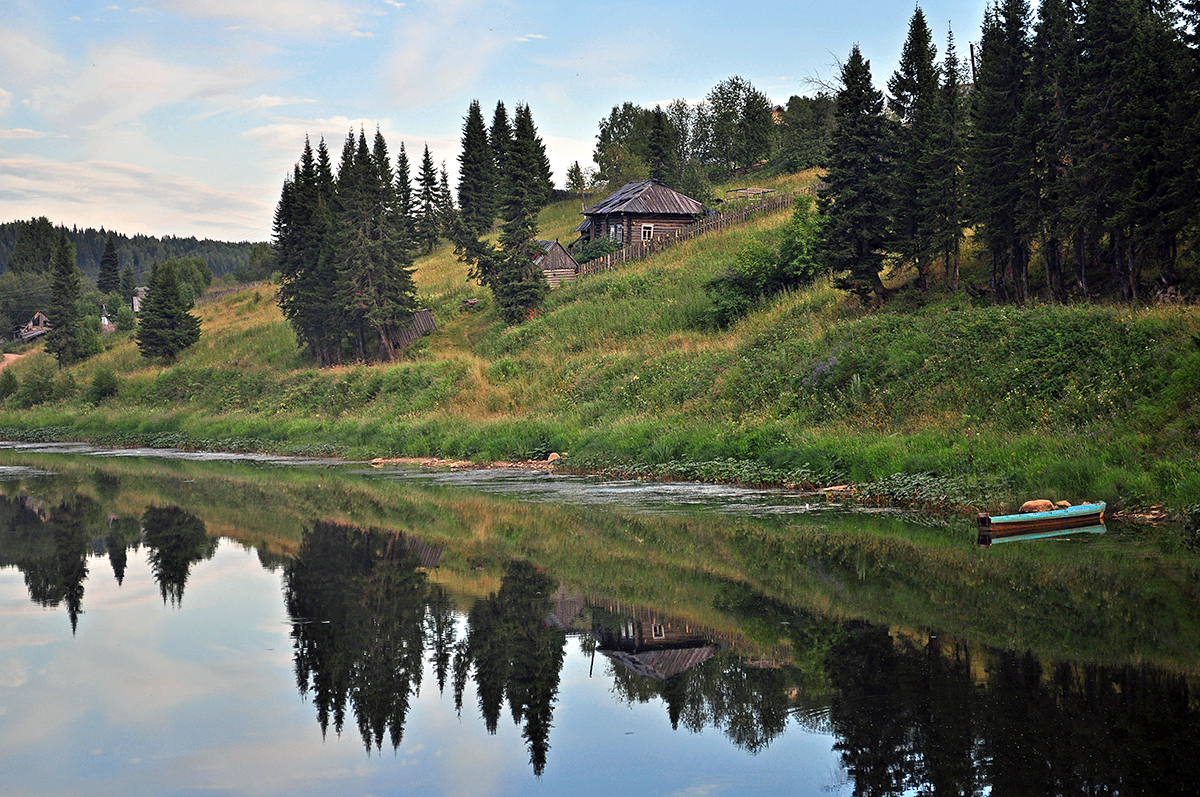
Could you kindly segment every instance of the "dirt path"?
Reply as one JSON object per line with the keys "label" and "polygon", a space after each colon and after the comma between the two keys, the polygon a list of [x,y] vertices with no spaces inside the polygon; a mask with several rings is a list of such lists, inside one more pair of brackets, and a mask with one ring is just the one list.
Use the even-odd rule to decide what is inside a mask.
{"label": "dirt path", "polygon": [[3,358],[0,362],[0,369],[28,355],[31,352],[27,352],[22,354],[13,354],[9,353],[3,354]]}

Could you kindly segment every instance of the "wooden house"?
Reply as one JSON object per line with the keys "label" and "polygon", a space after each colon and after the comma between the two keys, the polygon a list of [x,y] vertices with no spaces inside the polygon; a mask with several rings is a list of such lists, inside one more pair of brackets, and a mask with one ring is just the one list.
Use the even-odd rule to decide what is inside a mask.
{"label": "wooden house", "polygon": [[562,282],[574,280],[578,276],[579,265],[566,249],[556,240],[552,241],[538,240],[537,243],[543,251],[535,256],[533,260],[534,264],[540,267],[551,289],[558,287]]}
{"label": "wooden house", "polygon": [[579,242],[585,244],[598,239],[608,239],[622,246],[668,236],[676,230],[691,224],[708,211],[704,205],[669,188],[658,180],[646,180],[628,184],[583,212],[586,220],[575,229],[582,235]]}
{"label": "wooden house", "polygon": [[44,335],[50,330],[51,326],[49,319],[44,313],[38,310],[27,324],[20,326],[15,330],[15,337],[20,338],[24,342],[28,342]]}

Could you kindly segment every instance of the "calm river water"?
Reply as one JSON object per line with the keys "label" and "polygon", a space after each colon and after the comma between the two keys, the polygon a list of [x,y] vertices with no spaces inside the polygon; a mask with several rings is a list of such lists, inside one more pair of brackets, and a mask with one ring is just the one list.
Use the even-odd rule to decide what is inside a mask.
{"label": "calm river water", "polygon": [[892,513],[852,513],[801,495],[698,485],[650,485],[506,472],[427,474],[326,463],[0,444],[0,792],[6,795],[480,795],[628,793],[641,795],[1195,794],[1200,777],[1199,561],[1184,530],[1111,529],[1110,533],[977,550],[968,523],[921,524]]}

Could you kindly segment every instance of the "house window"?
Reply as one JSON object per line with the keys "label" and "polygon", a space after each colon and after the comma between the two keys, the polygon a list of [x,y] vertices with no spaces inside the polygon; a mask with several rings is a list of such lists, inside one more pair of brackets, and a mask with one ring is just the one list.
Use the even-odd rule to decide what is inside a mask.
{"label": "house window", "polygon": [[610,240],[620,243],[624,241],[623,230],[623,226],[620,222],[615,224],[611,224],[608,229]]}
{"label": "house window", "polygon": [[654,224],[641,224],[641,239],[644,243],[650,241],[653,237]]}

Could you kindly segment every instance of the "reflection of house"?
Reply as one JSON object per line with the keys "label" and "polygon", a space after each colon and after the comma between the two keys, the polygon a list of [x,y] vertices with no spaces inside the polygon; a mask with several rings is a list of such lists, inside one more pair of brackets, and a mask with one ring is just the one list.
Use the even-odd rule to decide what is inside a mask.
{"label": "reflection of house", "polygon": [[595,205],[583,211],[586,220],[575,230],[581,234],[581,242],[586,243],[599,239],[608,239],[622,246],[668,236],[676,230],[687,226],[706,213],[706,208],[700,203],[669,188],[656,179],[629,183]]}
{"label": "reflection of house", "polygon": [[667,618],[647,614],[641,618],[627,617],[616,627],[598,627],[593,630],[599,641],[598,649],[608,657],[636,674],[664,680],[674,677],[708,660],[717,650],[706,636],[693,629],[690,625],[677,623]]}
{"label": "reflection of house", "polygon": [[542,271],[548,283],[552,289],[558,287],[561,282],[574,280],[578,275],[578,263],[557,240],[553,241],[538,240],[536,242],[543,251],[534,257],[533,261]]}
{"label": "reflection of house", "polygon": [[23,342],[28,342],[44,335],[50,330],[50,322],[47,316],[39,310],[27,324],[18,327],[15,331],[15,336],[20,338]]}

